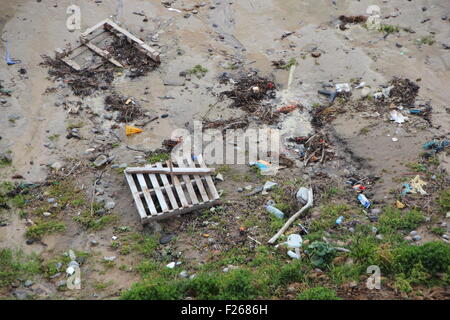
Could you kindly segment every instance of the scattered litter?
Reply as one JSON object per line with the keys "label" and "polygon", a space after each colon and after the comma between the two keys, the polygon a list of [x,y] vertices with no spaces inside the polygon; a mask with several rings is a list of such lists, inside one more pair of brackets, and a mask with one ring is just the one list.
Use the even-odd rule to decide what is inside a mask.
{"label": "scattered litter", "polygon": [[397,142],[399,139],[395,137],[393,137],[392,140],[393,142]]}
{"label": "scattered litter", "polygon": [[223,175],[220,173],[218,173],[215,177],[215,179],[220,181],[224,181]]}
{"label": "scattered litter", "polygon": [[401,196],[405,196],[407,194],[412,192],[413,188],[410,184],[406,183],[404,183],[402,189],[403,187],[402,193],[401,191]]}
{"label": "scattered litter", "polygon": [[104,260],[104,261],[113,262],[116,258],[116,256],[114,256],[106,257],[105,255]]}
{"label": "scattered litter", "polygon": [[288,219],[288,220],[283,226],[267,243],[272,244],[284,233],[300,214],[309,208],[313,205],[313,191],[311,187],[309,190],[308,199],[308,203]]}
{"label": "scattered litter", "polygon": [[8,65],[12,65],[22,62],[19,60],[15,60],[11,58],[7,43],[6,41],[5,46],[6,51],[5,60]]}
{"label": "scattered litter", "polygon": [[288,113],[293,111],[299,107],[296,105],[287,105],[289,106],[284,106],[279,108],[275,110],[275,112],[280,113]]}
{"label": "scattered litter", "polygon": [[364,194],[360,193],[357,197],[357,198],[360,202],[366,209],[370,207],[371,203],[370,202],[365,196]]}
{"label": "scattered litter", "polygon": [[416,193],[418,192],[423,195],[427,195],[427,192],[422,188],[427,184],[425,181],[421,180],[419,175],[416,175],[410,182],[411,188],[412,186],[411,193]]}
{"label": "scattered litter", "polygon": [[429,141],[423,145],[423,149],[427,150],[431,150],[431,155],[439,152],[450,146],[450,140],[433,140]]}
{"label": "scattered litter", "polygon": [[168,268],[173,269],[175,267],[176,263],[177,262],[171,262],[165,266]]}

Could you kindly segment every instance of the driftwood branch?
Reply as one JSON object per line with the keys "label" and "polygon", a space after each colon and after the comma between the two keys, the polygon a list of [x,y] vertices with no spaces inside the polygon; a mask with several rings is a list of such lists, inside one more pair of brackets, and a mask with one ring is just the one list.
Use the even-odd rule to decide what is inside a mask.
{"label": "driftwood branch", "polygon": [[269,244],[273,244],[289,227],[301,213],[312,206],[313,202],[313,193],[312,188],[309,188],[308,197],[308,201],[306,205],[304,206],[297,212],[292,216],[289,219],[284,225],[278,232],[278,233],[271,238],[268,242]]}

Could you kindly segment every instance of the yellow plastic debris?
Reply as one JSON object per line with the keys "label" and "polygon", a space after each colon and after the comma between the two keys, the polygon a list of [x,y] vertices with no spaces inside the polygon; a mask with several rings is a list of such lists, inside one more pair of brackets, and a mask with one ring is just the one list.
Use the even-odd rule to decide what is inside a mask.
{"label": "yellow plastic debris", "polygon": [[396,202],[396,206],[398,209],[402,209],[406,207],[406,205],[398,200]]}
{"label": "yellow plastic debris", "polygon": [[143,130],[139,128],[134,127],[126,125],[125,127],[126,135],[128,136],[134,134],[143,132]]}

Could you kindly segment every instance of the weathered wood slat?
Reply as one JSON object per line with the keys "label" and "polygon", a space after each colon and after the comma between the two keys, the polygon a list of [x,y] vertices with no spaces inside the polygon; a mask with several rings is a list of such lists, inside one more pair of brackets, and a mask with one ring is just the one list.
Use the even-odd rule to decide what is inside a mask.
{"label": "weathered wood slat", "polygon": [[[198,175],[194,175],[194,177],[195,181],[204,202],[208,201],[210,200],[203,185],[202,181]],[[190,157],[187,157],[186,160],[188,163],[190,167],[195,168],[195,163],[194,165],[194,163]],[[196,168],[197,169],[202,169],[200,168]]]}
{"label": "weathered wood slat", "polygon": [[[191,181],[188,175],[182,175],[182,177],[186,186],[186,188],[188,191],[190,197],[193,204],[198,204],[199,202],[197,198],[196,194]],[[178,158],[177,160],[178,164],[183,163],[182,159]]]}
{"label": "weathered wood slat", "polygon": [[177,176],[173,175],[175,176],[172,176],[172,180],[177,192],[179,198],[181,203],[182,203],[182,207],[186,207],[189,206],[189,205],[186,199],[181,185],[179,180]]}
{"label": "weathered wood slat", "polygon": [[101,49],[95,45],[89,42],[85,43],[85,44],[88,48],[92,50],[99,55],[103,57],[115,65],[119,67],[124,68],[122,64],[113,58],[109,52]]}
{"label": "weathered wood slat", "polygon": [[152,215],[157,214],[157,211],[154,204],[146,182],[144,176],[141,174],[136,174],[137,178],[141,186],[142,192],[147,203],[147,205]]}
{"label": "weathered wood slat", "polygon": [[158,200],[161,207],[162,212],[166,212],[168,211],[168,207],[166,203],[165,198],[162,192],[161,191],[158,181],[155,175],[154,174],[150,174],[149,176],[154,190],[155,190],[156,195]]}
{"label": "weathered wood slat", "polygon": [[[167,177],[165,174],[161,174],[161,179],[163,183],[164,187],[170,201],[171,205],[173,209],[178,209],[178,205],[171,188]],[[157,163],[156,166],[158,168],[163,168],[161,163]]]}
{"label": "weathered wood slat", "polygon": [[[219,195],[214,184],[210,175],[206,176],[206,181],[213,199],[219,199]],[[202,168],[207,168],[206,164],[205,163],[201,154],[200,153],[197,157],[197,159],[199,163]]]}
{"label": "weathered wood slat", "polygon": [[158,174],[175,174],[180,175],[184,174],[191,175],[189,174],[204,175],[210,175],[215,172],[215,168],[179,168],[173,167],[172,170],[170,168],[146,167],[135,167],[131,168],[124,169],[126,173],[132,173],[137,174],[135,173]]}
{"label": "weathered wood slat", "polygon": [[138,193],[138,190],[132,177],[131,174],[125,174],[126,179],[130,188],[132,195],[136,204],[137,209],[140,216],[142,220],[147,218],[147,215],[144,207],[140,197]]}

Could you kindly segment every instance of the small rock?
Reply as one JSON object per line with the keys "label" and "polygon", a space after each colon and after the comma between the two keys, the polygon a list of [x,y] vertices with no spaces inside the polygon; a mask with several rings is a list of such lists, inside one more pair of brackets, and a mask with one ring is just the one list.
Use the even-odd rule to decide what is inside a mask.
{"label": "small rock", "polygon": [[93,246],[97,246],[99,244],[98,241],[97,241],[94,239],[90,241],[90,244]]}
{"label": "small rock", "polygon": [[49,212],[45,212],[42,214],[46,217],[52,216],[51,215],[51,213]]}
{"label": "small rock", "polygon": [[245,190],[242,188],[238,188],[237,191],[239,193],[241,193]]}
{"label": "small rock", "polygon": [[95,159],[94,164],[96,167],[100,167],[108,162],[108,159],[106,155],[102,154],[103,155],[100,155]]}
{"label": "small rock", "polygon": [[166,267],[172,269],[175,267],[176,263],[174,262],[172,262],[168,264],[167,263]]}
{"label": "small rock", "polygon": [[411,237],[413,237],[417,235],[417,231],[411,231],[410,234]]}
{"label": "small rock", "polygon": [[229,272],[229,268],[227,267],[225,267],[225,269],[224,267],[222,271],[225,273]]}
{"label": "small rock", "polygon": [[28,292],[23,290],[15,290],[13,294],[18,300],[23,300],[27,299],[28,295]]}
{"label": "small rock", "polygon": [[423,238],[419,235],[415,235],[415,237],[414,235],[412,239],[415,241],[419,241]]}
{"label": "small rock", "polygon": [[172,240],[173,236],[172,234],[168,234],[163,236],[159,239],[159,243],[164,245],[165,244],[169,243]]}
{"label": "small rock", "polygon": [[54,162],[51,166],[51,168],[57,171],[61,169],[62,167],[61,163],[57,162]]}
{"label": "small rock", "polygon": [[66,280],[61,280],[57,282],[56,285],[58,288],[61,287],[66,286],[67,284]]}
{"label": "small rock", "polygon": [[381,240],[383,239],[383,235],[381,234],[377,234],[376,237],[376,239]]}
{"label": "small rock", "polygon": [[34,283],[34,282],[30,280],[26,280],[24,284],[25,287],[31,287]]}
{"label": "small rock", "polygon": [[108,210],[110,210],[114,208],[116,204],[115,203],[114,201],[107,201],[105,204],[105,208]]}
{"label": "small rock", "polygon": [[54,198],[50,198],[46,200],[48,201],[46,202],[51,203],[55,203],[56,199]]}

